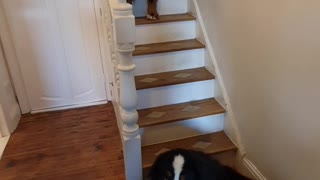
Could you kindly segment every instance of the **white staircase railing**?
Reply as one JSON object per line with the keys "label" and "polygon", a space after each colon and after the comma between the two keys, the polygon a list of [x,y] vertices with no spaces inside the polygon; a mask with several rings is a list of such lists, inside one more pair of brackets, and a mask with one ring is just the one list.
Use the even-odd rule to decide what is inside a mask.
{"label": "white staircase railing", "polygon": [[135,35],[135,19],[133,15],[132,6],[125,1],[127,0],[105,0],[105,6],[106,14],[105,19],[106,25],[106,29],[110,47],[112,59],[112,64],[114,65],[113,82],[113,101],[115,109],[117,113],[118,124],[122,137],[124,156],[126,176],[126,180],[142,180],[142,167],[141,144],[141,138],[139,132],[139,126],[137,125],[138,115],[136,108],[137,102],[137,95],[134,77],[134,72],[135,66],[132,59],[132,52],[134,51]]}

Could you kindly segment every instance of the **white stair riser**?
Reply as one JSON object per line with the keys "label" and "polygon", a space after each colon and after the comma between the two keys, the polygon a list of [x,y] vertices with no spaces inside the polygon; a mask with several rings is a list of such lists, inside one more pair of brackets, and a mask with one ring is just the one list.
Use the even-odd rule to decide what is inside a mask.
{"label": "white stair riser", "polygon": [[156,24],[140,25],[136,26],[136,43],[137,45],[142,44],[146,44],[163,42],[174,41],[190,39],[195,39],[196,37],[196,25],[195,21],[184,21],[180,22],[162,23]]}
{"label": "white stair riser", "polygon": [[137,95],[138,93],[138,109],[142,109],[161,106],[181,103],[211,98],[214,97],[214,89],[215,80],[205,80],[207,81],[202,81],[190,83],[175,85],[156,88],[146,89],[142,90],[138,90]]}
{"label": "white stair riser", "polygon": [[217,132],[223,130],[224,126],[224,114],[218,114],[220,115],[215,115],[203,117],[182,121],[166,124],[149,127],[143,128],[140,131],[142,138],[142,145],[149,145],[154,144],[176,140],[185,138],[204,134],[208,133]]}
{"label": "white stair riser", "polygon": [[[187,13],[188,11],[188,0],[158,0],[158,12],[160,15],[173,14]],[[147,0],[135,0],[133,7],[134,14],[137,18],[138,17],[146,16],[147,8]]]}
{"label": "white stair riser", "polygon": [[135,75],[141,75],[157,73],[163,72],[180,70],[196,68],[200,67],[204,67],[204,49],[194,49],[196,50],[180,51],[173,52],[147,55],[139,56],[135,56],[133,60],[136,65]]}

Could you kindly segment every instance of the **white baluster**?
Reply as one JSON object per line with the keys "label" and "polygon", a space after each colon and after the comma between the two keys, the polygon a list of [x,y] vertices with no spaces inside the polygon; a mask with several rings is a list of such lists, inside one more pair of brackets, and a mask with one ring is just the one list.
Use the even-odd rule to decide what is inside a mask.
{"label": "white baluster", "polygon": [[124,151],[124,156],[126,171],[126,176],[127,180],[142,180],[142,168],[141,145],[141,138],[139,132],[139,127],[137,124],[138,118],[138,114],[136,109],[137,101],[137,95],[135,83],[134,78],[134,72],[135,66],[132,59],[132,52],[134,51],[135,35],[135,19],[132,10],[132,6],[126,3],[126,0],[124,0],[113,7],[113,14],[114,36],[116,44],[115,48],[116,52],[116,58],[119,63],[117,67],[119,73],[120,101],[119,100],[120,108],[120,115],[123,122],[122,131]]}

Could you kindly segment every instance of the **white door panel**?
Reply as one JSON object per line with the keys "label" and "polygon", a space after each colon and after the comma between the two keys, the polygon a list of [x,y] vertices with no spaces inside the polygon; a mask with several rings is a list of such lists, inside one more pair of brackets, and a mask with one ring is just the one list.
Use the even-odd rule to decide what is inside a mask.
{"label": "white door panel", "polygon": [[99,42],[99,38],[95,13],[94,0],[2,0],[5,7],[8,20],[12,33],[20,65],[32,110],[37,110],[92,102],[106,100],[106,94]]}

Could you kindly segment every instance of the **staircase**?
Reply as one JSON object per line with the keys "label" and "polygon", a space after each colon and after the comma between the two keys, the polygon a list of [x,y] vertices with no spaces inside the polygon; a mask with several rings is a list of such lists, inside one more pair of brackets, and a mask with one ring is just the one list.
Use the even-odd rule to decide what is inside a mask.
{"label": "staircase", "polygon": [[[138,107],[140,133],[142,137],[142,156],[144,173],[151,166],[158,154],[174,148],[183,148],[203,151],[208,154],[214,155],[218,155],[225,152],[235,152],[237,148],[224,132],[224,116],[225,110],[215,99],[215,76],[206,69],[213,69],[205,66],[211,61],[206,54],[206,45],[197,39],[197,17],[188,12],[188,1],[159,0],[159,14],[161,15],[159,20],[149,21],[144,17],[138,17],[145,13],[141,7],[144,7],[142,0],[137,2],[134,7],[134,12],[136,16],[136,45],[133,54],[133,60],[136,65],[135,76],[135,80],[138,97]],[[172,7],[180,7],[176,9]]]}
{"label": "staircase", "polygon": [[128,180],[138,180],[142,178],[141,167],[146,175],[146,173],[160,153],[177,148],[199,150],[211,155],[227,164],[234,160],[237,148],[224,131],[232,132],[232,126],[225,116],[226,110],[219,104],[226,104],[220,89],[220,84],[213,73],[215,69],[213,65],[212,53],[204,42],[205,34],[201,28],[201,22],[196,16],[198,12],[195,0],[158,0],[159,20],[149,21],[142,16],[146,15],[146,0],[136,0],[133,8],[123,0],[107,0],[105,5],[107,10],[105,13],[106,31],[112,56],[113,74],[111,72],[113,101],[117,116],[118,124],[122,137],[126,170],[126,176]]}

